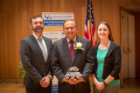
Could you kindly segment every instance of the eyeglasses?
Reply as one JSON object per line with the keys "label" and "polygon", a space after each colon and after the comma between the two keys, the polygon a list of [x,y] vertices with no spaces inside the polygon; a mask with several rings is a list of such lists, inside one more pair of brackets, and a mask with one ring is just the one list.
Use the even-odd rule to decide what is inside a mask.
{"label": "eyeglasses", "polygon": [[68,29],[73,30],[74,30],[75,27],[69,27],[67,28],[63,28],[66,30],[70,30]]}

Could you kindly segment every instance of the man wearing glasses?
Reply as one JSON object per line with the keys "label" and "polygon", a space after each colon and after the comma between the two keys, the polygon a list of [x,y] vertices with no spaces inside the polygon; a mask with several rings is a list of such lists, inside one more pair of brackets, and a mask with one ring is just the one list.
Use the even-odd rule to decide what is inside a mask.
{"label": "man wearing glasses", "polygon": [[[91,43],[89,40],[82,38],[78,36],[77,35],[78,29],[77,24],[75,20],[69,19],[71,20],[66,20],[63,25],[63,30],[66,36],[65,38],[59,40],[54,42],[53,46],[52,57],[52,61],[51,65],[53,73],[55,74],[59,81],[58,86],[58,92],[61,93],[90,93],[90,86],[88,78],[92,71],[93,67],[93,57],[91,47]],[[69,69],[70,68],[74,66],[77,67],[82,75],[81,77],[65,77],[65,75]],[[74,49],[74,45],[78,42],[80,42],[82,46],[81,45],[81,49]]]}

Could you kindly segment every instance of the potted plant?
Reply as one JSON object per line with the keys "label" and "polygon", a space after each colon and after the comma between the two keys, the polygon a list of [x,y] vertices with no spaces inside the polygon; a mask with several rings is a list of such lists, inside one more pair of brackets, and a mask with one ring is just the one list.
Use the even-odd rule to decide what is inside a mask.
{"label": "potted plant", "polygon": [[20,77],[24,78],[25,76],[26,71],[24,70],[22,62],[20,62],[18,66],[20,72],[19,75]]}

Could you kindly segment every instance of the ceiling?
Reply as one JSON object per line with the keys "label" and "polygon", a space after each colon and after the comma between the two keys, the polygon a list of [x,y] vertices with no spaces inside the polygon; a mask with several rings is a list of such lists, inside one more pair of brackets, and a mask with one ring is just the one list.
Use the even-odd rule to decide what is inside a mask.
{"label": "ceiling", "polygon": [[123,6],[123,8],[124,8],[131,11],[136,12],[140,12],[140,6]]}

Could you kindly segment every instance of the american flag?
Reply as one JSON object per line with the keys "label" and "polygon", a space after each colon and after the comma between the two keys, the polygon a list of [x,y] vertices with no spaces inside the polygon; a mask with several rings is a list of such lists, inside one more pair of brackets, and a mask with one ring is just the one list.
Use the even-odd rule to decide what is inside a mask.
{"label": "american flag", "polygon": [[91,40],[91,47],[92,47],[97,44],[96,35],[95,27],[95,23],[94,19],[93,12],[92,0],[88,0],[87,7],[87,13],[86,18],[85,25],[84,38]]}

